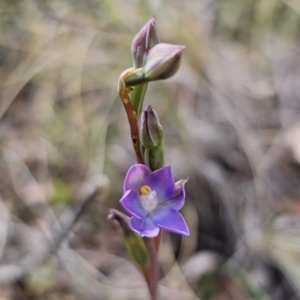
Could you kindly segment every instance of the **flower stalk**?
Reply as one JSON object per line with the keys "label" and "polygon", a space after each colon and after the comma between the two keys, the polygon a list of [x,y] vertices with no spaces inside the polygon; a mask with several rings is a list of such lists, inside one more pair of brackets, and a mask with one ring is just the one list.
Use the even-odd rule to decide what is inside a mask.
{"label": "flower stalk", "polygon": [[[170,166],[164,166],[163,131],[157,113],[150,105],[142,113],[144,100],[147,88],[149,82],[169,78],[175,74],[179,68],[184,47],[185,46],[159,43],[154,16],[139,32],[135,37],[132,43],[131,48],[133,59],[133,67],[122,72],[118,82],[118,92],[126,113],[130,129],[131,138],[137,161],[128,171],[124,183],[124,194],[120,201],[124,209],[130,214],[130,218],[115,209],[110,210],[110,218],[122,228],[125,244],[131,258],[139,267],[145,279],[152,300],[157,300],[158,292],[158,279],[159,273],[158,254],[162,237],[162,231],[165,230],[189,236],[189,231],[184,219],[179,211],[183,206],[185,199],[184,185],[186,181],[182,180],[175,183]],[[141,128],[139,128],[139,119],[141,114]]]}
{"label": "flower stalk", "polygon": [[122,102],[125,109],[130,127],[131,138],[133,146],[136,155],[137,161],[137,162],[143,164],[144,162],[143,156],[141,152],[141,149],[139,131],[138,120],[130,99],[129,94],[132,90],[132,89],[125,84],[124,81],[123,77],[129,72],[126,70],[121,75],[119,81],[118,88],[119,96]]}
{"label": "flower stalk", "polygon": [[158,290],[159,269],[158,256],[158,249],[156,247],[155,239],[149,238],[144,237],[143,240],[146,248],[147,248],[150,259],[150,264],[149,266],[143,273],[148,286],[149,291],[151,298],[151,300],[157,300]]}

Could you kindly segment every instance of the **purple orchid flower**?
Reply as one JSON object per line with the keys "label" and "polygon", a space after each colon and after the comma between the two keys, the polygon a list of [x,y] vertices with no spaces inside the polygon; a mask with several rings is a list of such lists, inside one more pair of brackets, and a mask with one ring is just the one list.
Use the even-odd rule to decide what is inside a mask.
{"label": "purple orchid flower", "polygon": [[128,171],[124,183],[124,194],[120,201],[121,204],[132,216],[129,222],[131,228],[142,236],[151,237],[157,236],[160,228],[173,232],[185,235],[189,235],[189,230],[183,217],[178,211],[184,206],[185,196],[184,185],[187,180],[181,180],[175,184],[170,165],[152,172],[147,166],[140,164],[134,164]]}

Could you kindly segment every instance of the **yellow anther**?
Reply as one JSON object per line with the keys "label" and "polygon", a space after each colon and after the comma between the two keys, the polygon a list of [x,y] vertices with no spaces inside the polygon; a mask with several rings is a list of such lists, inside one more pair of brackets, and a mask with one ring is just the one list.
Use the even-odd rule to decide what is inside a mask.
{"label": "yellow anther", "polygon": [[151,191],[151,190],[150,186],[146,185],[145,185],[141,187],[139,192],[140,192],[141,195],[146,195],[150,193]]}

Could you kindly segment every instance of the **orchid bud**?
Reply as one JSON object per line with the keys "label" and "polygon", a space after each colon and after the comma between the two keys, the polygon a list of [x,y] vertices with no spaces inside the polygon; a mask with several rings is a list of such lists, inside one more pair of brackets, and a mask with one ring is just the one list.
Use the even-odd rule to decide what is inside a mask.
{"label": "orchid bud", "polygon": [[152,171],[162,168],[164,164],[164,151],[162,143],[163,135],[163,130],[156,112],[150,105],[142,112],[141,123],[141,134],[142,150],[145,163]]}
{"label": "orchid bud", "polygon": [[134,67],[139,68],[143,66],[145,62],[148,53],[150,49],[154,46],[159,43],[159,40],[156,28],[155,17],[152,17],[142,28],[138,33],[133,40],[131,47],[133,58]]}
{"label": "orchid bud", "polygon": [[[132,43],[131,48],[132,53],[133,57],[133,64],[135,68],[139,68],[144,66],[149,50],[154,46],[159,43],[159,40],[157,32],[156,27],[155,17],[152,17],[143,27],[135,37]],[[143,102],[147,88],[147,81],[135,87],[131,95],[132,105],[138,117],[140,116],[142,110]]]}
{"label": "orchid bud", "polygon": [[110,213],[107,217],[113,221],[122,228],[124,238],[126,247],[133,261],[139,265],[140,267],[145,268],[149,265],[149,255],[143,240],[140,235],[136,234],[129,226],[129,217],[125,215],[119,211],[115,209],[110,209]]}
{"label": "orchid bud", "polygon": [[146,165],[153,171],[157,170],[163,167],[164,165],[164,149],[162,144],[161,146],[150,149],[149,148],[145,148],[143,154],[144,160]]}
{"label": "orchid bud", "polygon": [[154,46],[149,52],[146,63],[144,67],[144,76],[146,81],[152,81],[157,80],[166,79],[174,75],[179,69],[183,50],[186,46],[161,43]]}
{"label": "orchid bud", "polygon": [[141,119],[141,139],[142,143],[145,148],[152,148],[160,146],[162,142],[163,134],[163,130],[161,124],[160,124],[158,116],[154,109],[150,106],[149,106],[143,111]]}

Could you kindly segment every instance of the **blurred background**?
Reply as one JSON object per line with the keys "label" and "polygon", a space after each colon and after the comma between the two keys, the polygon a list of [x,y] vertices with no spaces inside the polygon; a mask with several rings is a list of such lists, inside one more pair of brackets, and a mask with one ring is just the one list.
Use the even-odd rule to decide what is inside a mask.
{"label": "blurred background", "polygon": [[117,80],[122,71],[132,66],[130,47],[132,39],[151,16],[155,15],[160,41],[186,45],[181,69],[172,79],[149,84],[145,104],[151,104],[157,111],[164,129],[165,159],[172,167],[176,180],[188,177],[186,205],[182,211],[192,232],[189,237],[165,234],[160,254],[161,266],[160,292],[162,299],[243,300],[300,300],[300,112],[300,2],[296,0],[191,0],[187,1],[91,0],[1,0],[0,5],[0,283],[0,299],[148,299],[146,287],[139,273],[128,258],[119,228],[106,219],[110,207],[120,208],[119,204],[124,176],[135,160],[125,113],[117,94]]}

